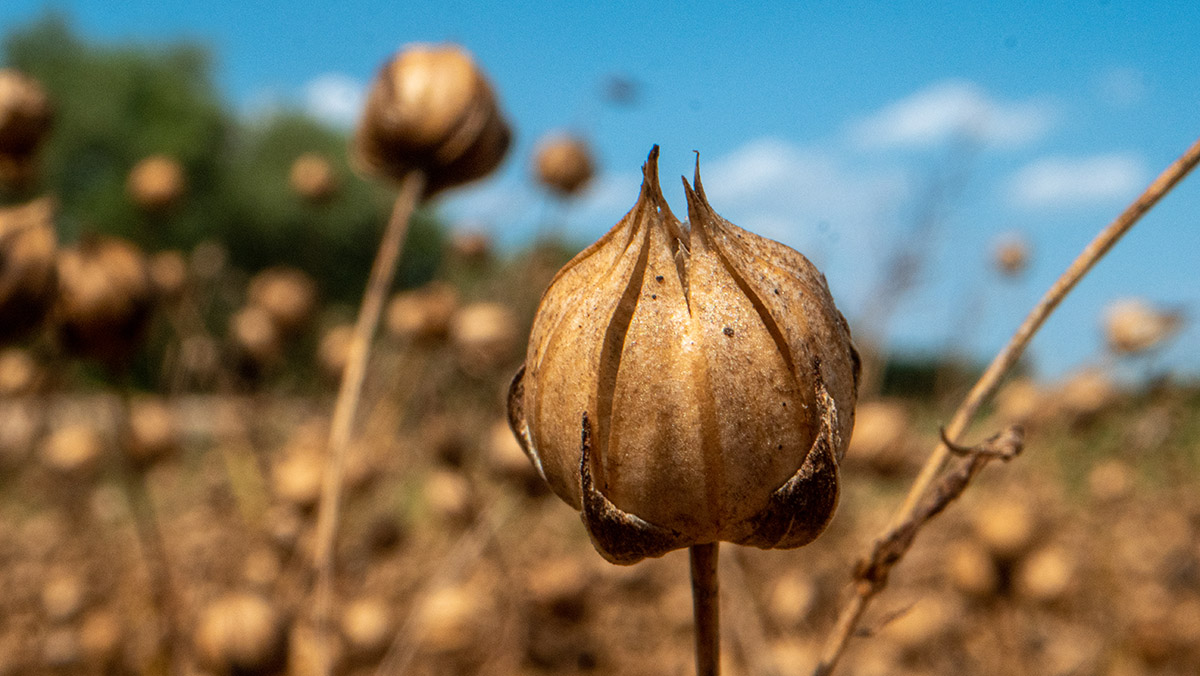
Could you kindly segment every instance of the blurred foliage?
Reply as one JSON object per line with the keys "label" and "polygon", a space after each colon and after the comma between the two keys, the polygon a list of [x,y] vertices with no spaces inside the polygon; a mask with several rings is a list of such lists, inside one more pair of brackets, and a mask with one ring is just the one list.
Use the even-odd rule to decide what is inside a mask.
{"label": "blurred foliage", "polygon": [[[348,168],[346,133],[293,110],[248,120],[232,111],[213,84],[211,54],[200,45],[116,46],[85,43],[61,16],[50,15],[5,36],[2,61],[38,79],[51,95],[57,112],[52,134],[41,154],[42,182],[38,189],[58,196],[62,206],[61,237],[70,242],[85,232],[109,233],[129,238],[151,251],[169,248],[187,249],[205,239],[220,239],[230,250],[232,263],[251,272],[279,262],[294,265],[314,275],[328,299],[358,302],[390,207],[391,190],[361,180]],[[189,184],[185,200],[168,214],[149,216],[138,210],[126,193],[125,178],[139,160],[157,152],[174,157],[182,163]],[[441,230],[434,219],[422,214],[413,223],[397,282],[404,287],[418,284],[432,277],[444,245]],[[312,207],[295,194],[287,183],[291,164],[298,155],[312,151],[325,155],[334,165],[341,189],[329,203]]]}

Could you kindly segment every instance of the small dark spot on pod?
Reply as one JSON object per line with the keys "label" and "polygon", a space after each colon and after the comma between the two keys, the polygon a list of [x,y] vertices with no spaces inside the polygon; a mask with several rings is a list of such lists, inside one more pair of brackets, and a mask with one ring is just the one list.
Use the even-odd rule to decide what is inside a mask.
{"label": "small dark spot on pod", "polygon": [[783,449],[783,445],[782,444],[778,444],[777,446],[777,450],[781,450]]}
{"label": "small dark spot on pod", "polygon": [[660,283],[664,281],[664,277],[661,275],[656,275],[655,280],[655,281]]}
{"label": "small dark spot on pod", "polygon": [[651,297],[651,299],[656,299],[657,297],[657,295],[656,294],[652,294]]}
{"label": "small dark spot on pod", "polygon": [[729,327],[725,327],[722,332],[727,336],[732,337],[735,333],[733,329]]}
{"label": "small dark spot on pod", "polygon": [[775,288],[774,290],[774,294],[777,295],[779,295],[780,292],[778,288]]}

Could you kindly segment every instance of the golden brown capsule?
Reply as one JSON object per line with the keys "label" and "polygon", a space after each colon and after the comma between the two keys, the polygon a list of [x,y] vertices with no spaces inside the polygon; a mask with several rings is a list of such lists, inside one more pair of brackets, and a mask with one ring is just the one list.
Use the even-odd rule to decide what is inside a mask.
{"label": "golden brown capsule", "polygon": [[319,204],[327,202],[338,192],[338,182],[332,166],[326,158],[318,153],[303,153],[294,160],[289,173],[289,183],[294,192],[305,200],[313,204]]}
{"label": "golden brown capsule", "polygon": [[175,205],[183,195],[186,187],[186,181],[183,168],[177,160],[165,155],[154,155],[145,158],[136,164],[127,178],[127,191],[135,203],[142,209],[149,212],[163,211]]}
{"label": "golden brown capsule", "polygon": [[816,538],[831,518],[838,497],[838,465],[852,430],[859,363],[845,320],[835,307],[822,274],[797,251],[734,226],[716,214],[707,201],[697,173],[694,188],[684,181],[691,227],[675,219],[658,186],[656,146],[645,165],[641,193],[635,206],[613,229],[561,269],[544,294],[533,325],[525,365],[510,388],[509,419],[519,441],[556,494],[580,511],[597,550],[612,562],[625,564],[679,548],[722,540],[765,548],[796,548]]}
{"label": "golden brown capsule", "polygon": [[554,132],[539,141],[534,156],[534,173],[540,183],[556,193],[566,196],[575,194],[588,183],[595,171],[591,152],[586,142],[575,136],[559,132]]}
{"label": "golden brown capsule", "polygon": [[144,254],[132,244],[120,239],[98,237],[85,240],[76,247],[61,252],[58,262],[59,287],[55,311],[60,337],[65,347],[77,355],[97,359],[111,366],[119,366],[140,346],[151,312],[153,301],[153,290]]}
{"label": "golden brown capsule", "polygon": [[40,199],[21,205],[0,209],[0,344],[22,338],[40,325],[52,305],[56,287],[56,252],[57,240],[53,223],[56,207],[52,199]]}
{"label": "golden brown capsule", "polygon": [[13,69],[0,69],[0,181],[18,183],[28,180],[32,172],[32,157],[47,134],[53,122],[53,110],[48,96],[37,81]]}

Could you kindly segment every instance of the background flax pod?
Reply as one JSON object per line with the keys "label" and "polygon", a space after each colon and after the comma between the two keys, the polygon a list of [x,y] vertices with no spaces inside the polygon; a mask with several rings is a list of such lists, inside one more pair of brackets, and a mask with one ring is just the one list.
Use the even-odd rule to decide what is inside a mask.
{"label": "background flax pod", "polygon": [[[555,492],[582,513],[599,552],[622,564],[687,546],[724,540],[768,548],[803,546],[822,531],[837,502],[837,466],[852,428],[858,363],[846,323],[834,306],[822,275],[799,253],[729,224],[708,206],[697,170],[694,189],[685,182],[690,228],[676,220],[659,188],[656,146],[643,167],[643,183],[636,206],[607,234],[565,266],[546,291],[533,326],[524,373],[515,379],[509,407],[517,435]],[[580,419],[586,412],[590,425],[590,458],[581,458]]]}

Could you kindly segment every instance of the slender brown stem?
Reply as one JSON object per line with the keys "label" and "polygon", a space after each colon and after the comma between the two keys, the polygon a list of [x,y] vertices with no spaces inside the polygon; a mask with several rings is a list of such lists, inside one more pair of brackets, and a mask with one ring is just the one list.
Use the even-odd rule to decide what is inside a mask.
{"label": "slender brown stem", "polygon": [[[411,217],[425,186],[425,175],[413,170],[402,178],[396,200],[369,277],[365,294],[357,319],[332,418],[329,441],[329,455],[324,474],[317,518],[315,550],[313,563],[317,578],[315,606],[315,623],[324,650],[329,644],[331,608],[333,572],[333,550],[339,516],[347,453],[367,367],[372,339],[377,329],[386,295],[391,286]],[[332,666],[328,655],[323,655],[317,673],[329,674]]]}
{"label": "slender brown stem", "polygon": [[[1116,243],[1149,210],[1200,162],[1200,140],[1197,140],[1083,250],[1034,307],[1005,346],[996,356],[960,405],[945,430],[945,438],[955,441],[962,435],[980,408],[996,390],[1003,376],[1018,360],[1034,335],[1053,311],[1082,278]],[[870,601],[882,589],[887,570],[882,577],[875,580],[858,579],[854,594],[843,608],[833,632],[826,641],[821,660],[814,673],[820,675],[831,674]],[[872,551],[863,560],[869,561],[879,543],[917,519],[919,509],[944,468],[953,449],[942,441],[935,447],[909,491],[903,504],[893,517],[887,529],[872,545]],[[888,569],[898,561],[902,553],[888,562]]]}
{"label": "slender brown stem", "polygon": [[719,590],[718,573],[718,542],[694,545],[689,548],[695,625],[696,669],[697,676],[719,676],[720,666]]}

